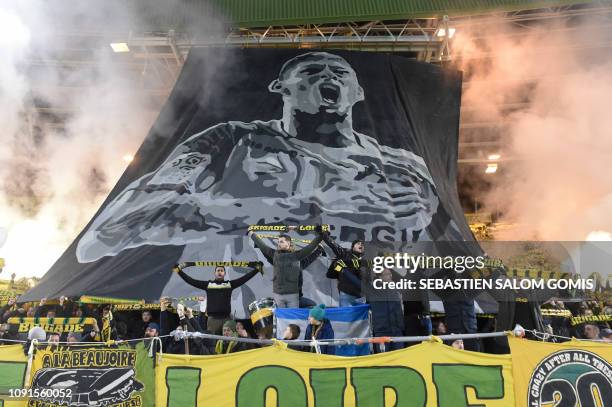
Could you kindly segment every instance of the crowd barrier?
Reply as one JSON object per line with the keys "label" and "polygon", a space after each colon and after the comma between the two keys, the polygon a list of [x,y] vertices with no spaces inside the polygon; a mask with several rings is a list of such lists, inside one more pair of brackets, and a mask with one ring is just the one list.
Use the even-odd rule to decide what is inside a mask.
{"label": "crowd barrier", "polygon": [[[612,344],[574,340],[560,344],[538,342],[509,336],[511,355],[495,355],[458,350],[443,344],[440,338],[429,336],[425,342],[397,351],[358,357],[341,357],[302,352],[290,349],[282,341],[270,341],[271,346],[226,355],[206,356],[158,354],[155,365],[145,342],[139,341],[134,348],[124,344],[83,345],[53,349],[47,344],[37,344],[30,357],[26,356],[23,344],[0,346],[0,407],[33,406],[158,406],[163,407],[208,406],[266,407],[271,406],[311,407],[386,406],[532,406],[561,405],[604,406],[612,400]],[[465,335],[452,335],[453,340]]]}

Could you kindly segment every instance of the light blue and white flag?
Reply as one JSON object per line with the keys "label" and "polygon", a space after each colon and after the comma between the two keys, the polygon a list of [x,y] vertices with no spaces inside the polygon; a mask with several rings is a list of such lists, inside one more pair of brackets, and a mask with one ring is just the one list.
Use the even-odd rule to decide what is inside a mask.
{"label": "light blue and white flag", "polygon": [[[370,337],[370,327],[369,314],[370,306],[366,304],[356,306],[325,309],[325,316],[330,322],[334,331],[334,335],[335,339],[348,338]],[[282,339],[283,334],[288,325],[294,324],[300,327],[300,339],[312,339],[304,337],[308,321],[309,309],[301,308],[276,308],[275,311],[277,339]],[[349,356],[369,354],[369,345],[345,345],[336,347],[336,355]]]}

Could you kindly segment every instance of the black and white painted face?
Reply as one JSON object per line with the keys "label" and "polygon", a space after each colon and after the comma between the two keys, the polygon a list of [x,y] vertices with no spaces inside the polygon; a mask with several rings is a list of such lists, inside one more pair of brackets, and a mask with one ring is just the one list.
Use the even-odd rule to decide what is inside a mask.
{"label": "black and white painted face", "polygon": [[313,114],[323,111],[327,113],[336,113],[344,116],[350,112],[354,104],[364,99],[363,90],[360,86],[355,72],[347,62],[341,58],[330,54],[323,54],[321,57],[303,61],[299,63],[279,79],[276,91],[282,94],[285,102],[297,110],[308,113]]}

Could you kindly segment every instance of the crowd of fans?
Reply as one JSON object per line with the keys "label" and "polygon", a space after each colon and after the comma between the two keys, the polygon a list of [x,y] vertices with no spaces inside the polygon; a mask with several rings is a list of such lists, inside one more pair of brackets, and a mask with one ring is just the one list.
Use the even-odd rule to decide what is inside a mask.
{"label": "crowd of fans", "polygon": [[[229,318],[223,320],[218,331],[215,319],[211,330],[209,326],[211,319],[206,311],[207,298],[203,296],[198,298],[198,310],[196,311],[179,303],[174,305],[168,297],[160,298],[160,310],[126,311],[113,312],[111,305],[80,304],[65,297],[60,297],[59,304],[48,305],[46,299],[42,299],[38,305],[17,304],[14,298],[9,299],[8,303],[0,308],[0,344],[11,344],[17,341],[27,341],[28,345],[34,339],[51,345],[58,344],[67,345],[81,343],[104,342],[136,344],[141,341],[154,353],[158,351],[161,343],[163,353],[205,355],[231,353],[259,347],[258,344],[228,340],[227,338],[257,338],[250,320],[236,320]],[[15,317],[32,317],[53,318],[56,324],[62,324],[64,318],[93,318],[93,323],[82,332],[45,332],[41,326],[34,327],[27,332],[20,332],[9,327],[8,320]],[[325,317],[325,305],[319,305],[311,308],[307,335],[320,339],[333,339],[333,330],[330,323]],[[179,334],[183,331],[225,336],[227,339],[194,338],[184,338]],[[284,340],[294,340],[300,338],[300,327],[291,323],[287,328],[283,336]],[[305,352],[316,351],[313,347],[301,345],[291,347]],[[322,353],[333,353],[333,346],[322,349]],[[159,337],[159,342],[152,340]],[[260,335],[258,339],[266,339]]]}
{"label": "crowd of fans", "polygon": [[[173,269],[186,283],[203,290],[195,310],[161,297],[158,310],[127,311],[113,312],[111,305],[94,305],[82,304],[62,296],[56,303],[49,303],[43,298],[38,305],[18,304],[13,297],[0,310],[0,342],[21,339],[69,343],[88,342],[133,341],[143,340],[152,353],[160,349],[166,353],[184,353],[204,355],[230,353],[254,348],[259,345],[226,338],[247,338],[270,339],[273,333],[269,327],[256,331],[249,320],[234,320],[231,304],[232,291],[264,271],[262,267],[254,265],[250,271],[238,279],[226,280],[224,266],[216,267],[213,280],[196,280],[183,271],[185,264],[178,264]],[[370,307],[372,336],[379,337],[444,335],[460,333],[450,331],[444,317],[430,314],[428,296],[406,299],[397,291],[371,289],[374,278],[390,281],[400,278],[393,270],[386,269],[380,274],[373,273],[371,262],[364,258],[365,244],[362,240],[353,241],[350,248],[342,248],[318,225],[315,239],[303,249],[295,250],[291,237],[285,234],[278,236],[276,248],[270,247],[253,233],[249,233],[256,246],[272,266],[274,302],[277,308],[303,306],[301,272],[322,252],[319,242],[325,242],[335,255],[327,273],[328,278],[337,280],[340,307],[347,307],[368,303]],[[542,325],[553,340],[560,341],[571,336],[580,338],[612,341],[612,332],[607,318],[587,318],[596,315],[612,315],[612,302],[565,302],[553,300],[542,305]],[[32,329],[28,336],[10,329],[6,322],[12,317],[91,318],[94,323],[86,324],[83,332],[46,333],[40,329]],[[332,324],[325,316],[325,305],[309,304],[311,308],[303,337],[298,325],[289,325],[281,337],[287,340],[304,339],[308,341],[331,339],[336,337]],[[299,350],[334,354],[334,346],[306,345],[302,342],[299,346],[291,346]],[[475,348],[494,353],[503,353],[497,340],[481,340]],[[494,316],[478,319],[478,332],[494,332],[496,328]],[[401,349],[407,344],[392,341],[384,347],[373,345],[373,352]],[[220,335],[227,339],[214,339],[195,335],[184,339],[181,331]],[[447,343],[461,350],[464,346],[463,340],[452,340]],[[571,317],[586,317],[579,320]]]}
{"label": "crowd of fans", "polygon": [[[70,344],[88,342],[127,341],[134,345],[142,341],[153,353],[157,351],[160,343],[164,353],[205,355],[231,353],[255,348],[262,345],[225,339],[216,339],[191,337],[186,339],[179,335],[181,331],[220,335],[229,338],[269,339],[270,335],[264,334],[255,330],[250,320],[233,320],[229,315],[219,323],[213,319],[214,325],[210,326],[211,317],[206,313],[207,297],[198,297],[198,306],[196,310],[172,302],[168,297],[160,299],[160,310],[126,311],[113,312],[111,305],[80,304],[62,296],[57,304],[49,304],[43,298],[38,305],[17,304],[13,297],[0,310],[0,344],[9,344],[16,340],[37,340],[45,342]],[[612,330],[609,322],[602,318],[593,322],[592,316],[612,315],[612,301],[605,303],[591,301],[566,303],[552,300],[542,306],[546,333],[557,336],[556,341],[571,337],[612,342]],[[10,317],[44,317],[59,320],[63,318],[93,318],[93,324],[82,332],[45,333],[41,327],[35,327],[25,334],[10,329],[7,322]],[[335,337],[332,325],[325,316],[325,305],[318,305],[310,309],[305,338],[331,339]],[[431,333],[435,335],[449,335],[443,316],[434,314],[431,318]],[[298,325],[290,324],[280,337],[289,341],[301,338],[301,330]],[[494,331],[494,319],[486,316],[479,325],[481,331]],[[302,351],[315,352],[314,346],[301,343],[290,348]],[[461,339],[445,341],[447,344],[462,350],[464,345]],[[401,326],[410,326],[412,315],[403,313]],[[334,346],[321,346],[318,352],[334,354]],[[403,343],[391,343],[386,350],[403,348]],[[570,311],[571,316],[567,313],[552,314],[544,310]],[[587,317],[571,325],[574,317]],[[419,333],[400,331],[396,336]],[[387,336],[376,334],[377,326],[373,323],[373,336]],[[102,331],[104,326],[108,331],[107,337]],[[160,342],[152,340],[160,337]],[[419,325],[426,332],[427,328]]]}
{"label": "crowd of fans", "polygon": [[606,342],[612,342],[612,331],[610,323],[612,319],[612,300],[605,302],[593,301],[583,301],[567,302],[556,300],[551,300],[542,305],[543,319],[546,333],[562,337],[562,338],[575,337],[583,339],[598,340],[602,340]]}

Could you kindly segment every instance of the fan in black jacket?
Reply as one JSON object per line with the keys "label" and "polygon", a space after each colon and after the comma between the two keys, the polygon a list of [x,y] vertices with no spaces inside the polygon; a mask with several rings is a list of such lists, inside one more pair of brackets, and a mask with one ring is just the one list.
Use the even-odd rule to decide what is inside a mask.
{"label": "fan in black jacket", "polygon": [[253,277],[259,272],[263,273],[263,268],[254,266],[250,272],[237,279],[227,281],[224,279],[225,275],[225,267],[219,265],[215,269],[215,280],[197,280],[192,278],[181,270],[186,265],[183,263],[174,267],[173,271],[177,272],[180,277],[189,284],[197,288],[204,289],[207,293],[207,313],[208,317],[207,328],[210,333],[218,335],[222,334],[222,329],[224,322],[231,318],[231,301],[232,291],[245,283]]}
{"label": "fan in black jacket", "polygon": [[340,307],[356,305],[364,303],[361,291],[361,282],[362,276],[368,275],[371,266],[371,262],[362,258],[365,250],[365,245],[363,240],[356,240],[352,242],[350,251],[342,247],[332,239],[328,232],[323,232],[323,239],[332,250],[336,257],[326,275],[329,278],[338,279],[339,299]]}
{"label": "fan in black jacket", "polygon": [[205,355],[210,353],[205,340],[197,338],[181,339],[177,336],[167,337],[172,331],[197,332],[203,332],[202,329],[190,308],[186,308],[181,304],[177,304],[177,313],[175,317],[167,308],[169,301],[167,298],[162,298],[159,303],[164,303],[163,309],[160,313],[160,332],[162,337],[166,337],[162,341],[165,353],[180,354]]}

